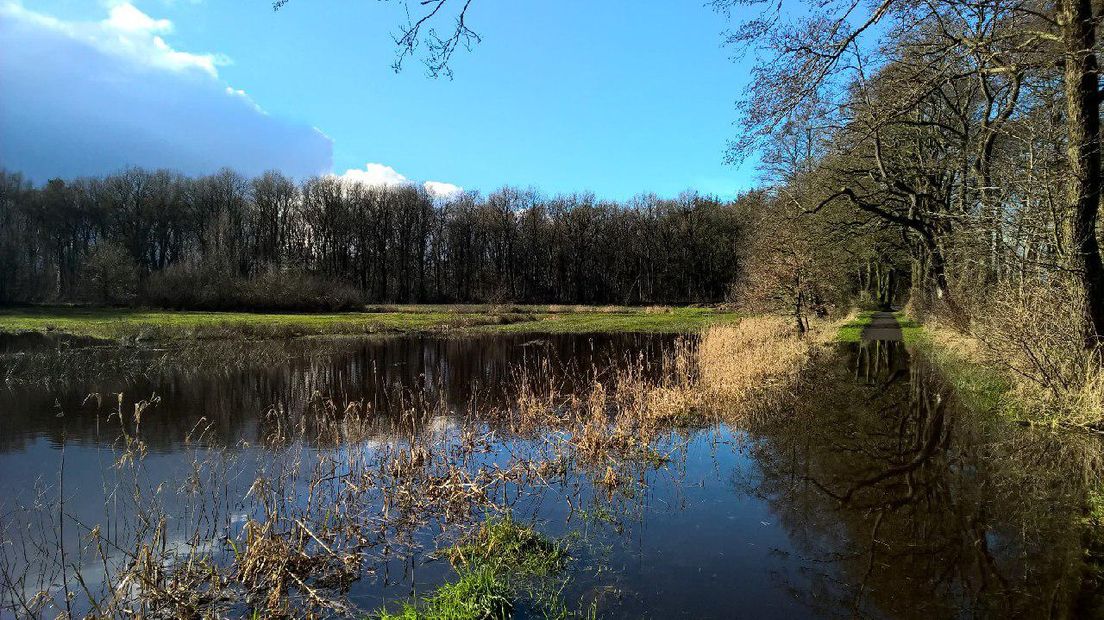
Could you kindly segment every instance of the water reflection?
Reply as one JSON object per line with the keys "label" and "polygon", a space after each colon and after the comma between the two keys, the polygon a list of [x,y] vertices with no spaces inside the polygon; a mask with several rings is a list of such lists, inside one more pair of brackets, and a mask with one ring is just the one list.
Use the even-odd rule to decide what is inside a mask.
{"label": "water reflection", "polygon": [[[1099,441],[1014,426],[989,413],[965,411],[935,367],[897,342],[874,341],[820,356],[807,384],[787,408],[749,420],[730,420],[702,429],[673,429],[659,439],[655,449],[670,459],[664,464],[637,463],[625,468],[630,483],[613,488],[597,482],[600,471],[569,463],[564,475],[521,479],[501,486],[502,503],[549,534],[573,540],[571,577],[560,593],[572,608],[584,610],[595,603],[601,617],[1023,617],[1083,615],[1082,513],[1087,489],[1098,484]],[[552,458],[549,437],[516,437],[467,416],[508,399],[518,365],[569,392],[641,357],[656,374],[670,338],[641,336],[564,336],[455,339],[413,338],[284,345],[282,350],[200,354],[137,376],[103,377],[54,389],[22,384],[0,394],[0,523],[11,505],[47,505],[58,496],[67,497],[67,513],[89,525],[104,520],[121,489],[107,481],[119,454],[119,420],[110,413],[131,410],[135,400],[157,393],[161,401],[143,417],[143,433],[152,451],[143,464],[144,485],[163,486],[166,511],[226,536],[251,508],[247,496],[257,469],[273,460],[274,447],[260,442],[279,424],[307,424],[331,403],[361,402],[379,421],[350,449],[370,453],[399,441],[386,424],[408,407],[434,413],[421,422],[444,458],[472,432],[484,433],[479,451],[465,453],[469,469]],[[448,565],[416,547],[431,547],[444,522],[435,519],[422,530],[399,538],[394,529],[372,532],[362,577],[347,587],[349,599],[365,610],[437,587],[451,576]],[[200,459],[218,497],[195,497],[181,491]],[[327,454],[330,446],[317,441],[288,456]],[[123,527],[141,516],[125,514],[110,526]],[[202,441],[184,441],[205,420]],[[58,475],[63,457],[67,465],[64,492]]]}
{"label": "water reflection", "polygon": [[[144,424],[145,438],[153,450],[170,451],[182,447],[184,437],[202,420],[211,427],[206,437],[223,445],[257,441],[266,435],[270,410],[298,421],[322,401],[337,403],[361,402],[382,416],[392,415],[404,408],[434,405],[450,411],[500,403],[510,396],[504,388],[512,384],[511,376],[523,369],[570,392],[575,384],[614,371],[637,358],[658,362],[674,337],[642,334],[611,335],[493,336],[461,338],[403,337],[218,344],[208,344],[181,351],[134,350],[106,347],[86,352],[79,364],[95,364],[107,357],[138,358],[130,366],[145,368],[145,372],[121,375],[108,373],[54,385],[13,383],[0,390],[0,453],[26,449],[29,443],[44,439],[57,447],[63,435],[74,444],[111,444],[117,435],[114,428],[103,428],[105,417],[120,407],[129,411],[137,401],[157,395],[161,402]],[[121,404],[115,402],[118,393],[124,394]]]}
{"label": "water reflection", "polygon": [[818,398],[803,399],[792,415],[753,425],[762,438],[754,450],[760,475],[737,480],[738,486],[768,501],[784,523],[817,587],[795,592],[817,614],[902,617],[1061,617],[1070,615],[1081,583],[1082,554],[1079,521],[1085,482],[1078,460],[1062,437],[1013,427],[988,414],[963,411],[937,371],[924,358],[911,358],[901,343],[875,341],[854,347],[848,364],[826,364],[810,389]]}

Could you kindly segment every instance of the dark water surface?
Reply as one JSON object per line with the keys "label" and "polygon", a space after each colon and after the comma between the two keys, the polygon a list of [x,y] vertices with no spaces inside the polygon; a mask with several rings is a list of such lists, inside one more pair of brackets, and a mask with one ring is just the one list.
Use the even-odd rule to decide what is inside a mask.
{"label": "dark water surface", "polygon": [[[543,487],[522,489],[511,502],[516,518],[533,522],[545,533],[572,541],[572,558],[562,598],[572,609],[595,609],[599,617],[648,618],[929,617],[1057,617],[1075,615],[1083,601],[1081,520],[1086,486],[1096,483],[1083,464],[1100,446],[1018,427],[964,407],[928,362],[911,356],[900,342],[874,342],[823,355],[797,403],[755,419],[669,433],[658,446],[670,459],[660,467],[639,467],[637,484],[612,492],[581,471]],[[215,523],[237,524],[256,470],[268,455],[263,439],[282,425],[310,424],[311,413],[357,401],[385,420],[412,408],[436,412],[427,427],[446,438],[459,427],[461,411],[508,402],[519,365],[566,393],[632,361],[643,360],[650,373],[673,340],[667,336],[569,336],[544,337],[402,338],[279,345],[226,346],[206,353],[143,352],[157,363],[111,376],[109,370],[47,385],[14,383],[0,390],[0,519],[9,539],[37,509],[64,512],[65,521],[121,529],[141,518],[114,514],[128,492],[108,479],[121,454],[118,409],[130,415],[136,401],[154,398],[141,420],[145,479],[184,489],[198,453],[220,455],[214,473],[226,483]],[[380,555],[348,590],[349,599],[366,611],[429,590],[452,577],[448,562],[414,554]],[[203,502],[167,491],[162,498],[167,514],[193,518]],[[487,461],[525,449],[539,450],[540,439],[514,438],[487,446]],[[382,423],[364,444],[385,447],[397,437]],[[3,572],[18,574],[18,553],[5,553]],[[96,558],[69,556],[68,564],[86,565],[93,576]],[[22,344],[2,343],[4,355],[17,354]],[[56,603],[41,614],[52,618],[61,606]],[[303,447],[308,453],[329,449],[321,444]],[[123,355],[110,347],[100,357]],[[522,606],[517,615],[536,614]]]}

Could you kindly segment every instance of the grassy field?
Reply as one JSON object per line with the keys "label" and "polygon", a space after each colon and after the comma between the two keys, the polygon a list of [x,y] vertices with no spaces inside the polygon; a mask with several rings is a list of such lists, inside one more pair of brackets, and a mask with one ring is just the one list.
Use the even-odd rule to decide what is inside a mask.
{"label": "grassy field", "polygon": [[548,306],[413,305],[368,307],[364,312],[299,314],[285,313],[209,312],[49,306],[0,309],[0,333],[48,332],[105,339],[175,340],[225,338],[287,338],[304,336],[394,333],[450,333],[454,332],[563,333],[624,332],[679,333],[697,331],[713,323],[735,322],[737,314],[707,308]]}

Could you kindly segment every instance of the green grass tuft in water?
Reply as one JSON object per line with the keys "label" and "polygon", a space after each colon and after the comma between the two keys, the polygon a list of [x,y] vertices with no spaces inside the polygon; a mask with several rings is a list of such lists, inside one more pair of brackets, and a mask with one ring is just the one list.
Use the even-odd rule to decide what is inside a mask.
{"label": "green grass tuft in water", "polygon": [[382,610],[377,617],[381,620],[498,620],[510,617],[513,606],[511,602],[512,588],[501,572],[490,566],[482,566],[469,571],[461,572],[456,580],[442,585],[418,605],[406,603],[398,614]]}
{"label": "green grass tuft in water", "polygon": [[565,548],[533,528],[515,521],[510,513],[484,521],[478,529],[451,549],[448,554],[455,567],[489,566],[525,576],[546,576],[554,574],[563,569],[567,558],[567,553]]}
{"label": "green grass tuft in water", "polygon": [[542,593],[540,587],[531,587],[536,580],[551,577],[563,571],[569,557],[565,547],[529,526],[519,523],[508,513],[503,516],[487,519],[475,530],[446,552],[458,575],[456,579],[439,587],[431,594],[414,603],[407,602],[397,614],[383,610],[376,616],[382,620],[497,620],[511,617],[517,598],[527,596],[554,616],[565,617],[569,615],[562,603]]}

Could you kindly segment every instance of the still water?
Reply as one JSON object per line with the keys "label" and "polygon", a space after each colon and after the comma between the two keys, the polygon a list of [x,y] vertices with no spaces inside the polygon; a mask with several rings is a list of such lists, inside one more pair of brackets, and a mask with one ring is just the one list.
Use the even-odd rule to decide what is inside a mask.
{"label": "still water", "polygon": [[[1095,441],[1022,428],[964,406],[931,365],[898,342],[874,341],[823,354],[795,402],[769,415],[669,433],[657,444],[667,461],[634,469],[632,485],[612,491],[583,471],[571,471],[551,482],[504,485],[513,515],[570,544],[571,558],[559,595],[569,608],[611,618],[972,617],[1048,617],[1077,615],[1092,598],[1083,578],[1082,519],[1086,489],[1098,483],[1084,463],[1101,448]],[[19,580],[27,530],[70,525],[44,538],[71,539],[94,527],[124,529],[142,518],[124,511],[129,491],[110,478],[121,457],[120,423],[143,399],[144,483],[162,487],[158,506],[181,520],[212,522],[230,533],[241,518],[256,473],[274,450],[263,440],[283,426],[310,425],[312,416],[357,402],[381,421],[359,443],[375,450],[399,441],[402,411],[429,411],[424,427],[445,443],[460,431],[465,413],[510,402],[520,368],[566,394],[632,362],[661,374],[663,353],[675,344],[669,336],[564,336],[413,337],[215,347],[208,351],[129,351],[139,361],[124,367],[103,362],[125,354],[116,349],[86,350],[82,371],[47,383],[12,382],[0,391],[0,519],[9,553],[3,554],[4,617],[25,615],[10,598],[12,587],[26,595],[45,584],[57,589],[72,575],[43,568],[36,579]],[[401,544],[385,532],[367,548],[361,576],[345,589],[349,601],[365,612],[426,592],[453,577],[448,562],[431,554],[433,522]],[[542,447],[543,437],[508,437],[487,423],[482,462],[493,463]],[[220,479],[217,509],[184,492],[190,479],[204,475]],[[57,342],[0,342],[6,361]],[[93,580],[99,558],[70,551],[68,565],[84,565]],[[39,613],[51,618],[65,608],[56,594]],[[196,474],[199,456],[217,455],[218,465]],[[332,449],[321,442],[301,447],[309,455]],[[540,614],[522,603],[515,611],[520,618]]]}

